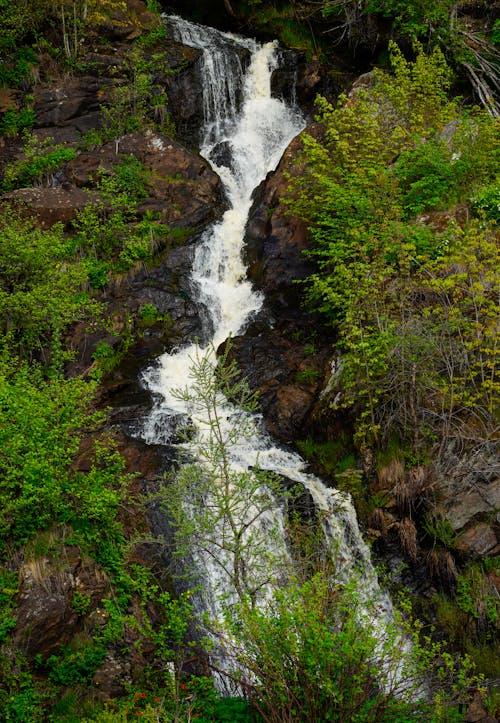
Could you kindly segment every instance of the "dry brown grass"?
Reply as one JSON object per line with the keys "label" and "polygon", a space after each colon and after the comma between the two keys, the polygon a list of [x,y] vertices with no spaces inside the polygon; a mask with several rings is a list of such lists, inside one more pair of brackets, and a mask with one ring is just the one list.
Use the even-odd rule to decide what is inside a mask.
{"label": "dry brown grass", "polygon": [[54,566],[52,562],[46,557],[40,557],[25,562],[21,568],[21,574],[28,584],[39,586],[49,595],[53,595],[65,594],[72,585],[73,581],[72,575],[66,570]]}
{"label": "dry brown grass", "polygon": [[417,532],[415,524],[411,518],[404,518],[399,524],[398,529],[399,537],[401,546],[404,552],[414,564],[417,560],[418,551]]}
{"label": "dry brown grass", "polygon": [[392,488],[404,478],[405,468],[403,459],[395,458],[388,463],[377,470],[378,483],[377,487],[380,489],[388,489]]}
{"label": "dry brown grass", "polygon": [[447,550],[443,548],[433,548],[428,554],[426,559],[427,569],[431,577],[439,582],[446,587],[451,587],[455,584],[458,574],[454,559],[451,553]]}
{"label": "dry brown grass", "polygon": [[393,493],[399,508],[401,512],[409,512],[413,511],[423,503],[425,503],[434,490],[434,482],[425,467],[420,466],[410,469],[408,472],[393,488]]}
{"label": "dry brown grass", "polygon": [[394,524],[394,520],[392,516],[384,511],[382,508],[376,507],[369,517],[367,522],[370,529],[380,533],[380,537],[386,539],[389,530]]}

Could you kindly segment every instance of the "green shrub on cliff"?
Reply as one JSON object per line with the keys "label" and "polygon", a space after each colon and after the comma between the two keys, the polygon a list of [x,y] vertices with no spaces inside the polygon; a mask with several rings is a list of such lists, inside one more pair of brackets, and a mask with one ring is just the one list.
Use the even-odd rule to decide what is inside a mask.
{"label": "green shrub on cliff", "polygon": [[452,213],[433,222],[432,212],[448,208],[450,204],[471,204],[495,217],[486,191],[498,172],[498,122],[481,114],[462,115],[456,104],[445,99],[450,75],[440,51],[436,50],[427,58],[421,50],[414,63],[408,63],[393,46],[394,77],[377,71],[372,90],[356,90],[351,99],[341,98],[336,108],[320,100],[321,141],[307,135],[303,137],[305,173],[291,181],[288,200],[291,211],[309,222],[313,245],[310,253],[318,268],[307,282],[307,301],[336,328],[343,357],[341,376],[344,405],[355,409],[358,445],[379,444],[397,433],[418,453],[433,436],[455,431],[467,437],[472,433],[486,439],[497,415],[494,398],[498,391],[498,352],[495,342],[495,318],[498,313],[499,255],[498,237],[493,223],[470,221],[459,227]]}
{"label": "green shrub on cliff", "polygon": [[76,156],[76,152],[73,148],[60,144],[54,144],[54,139],[49,137],[41,141],[35,136],[29,134],[25,136],[26,141],[23,150],[23,154],[20,159],[7,164],[3,172],[3,178],[0,189],[3,193],[19,188],[25,188],[31,186],[50,186],[53,180],[53,176],[62,165]]}
{"label": "green shrub on cliff", "polygon": [[59,364],[63,359],[57,359],[60,338],[67,325],[78,320],[91,319],[101,306],[84,292],[86,273],[84,266],[75,259],[72,253],[70,241],[65,236],[61,225],[55,225],[45,231],[29,220],[20,218],[13,213],[4,212],[0,225],[0,334],[7,337],[9,345],[23,352],[27,358],[48,353],[52,347],[53,363]]}

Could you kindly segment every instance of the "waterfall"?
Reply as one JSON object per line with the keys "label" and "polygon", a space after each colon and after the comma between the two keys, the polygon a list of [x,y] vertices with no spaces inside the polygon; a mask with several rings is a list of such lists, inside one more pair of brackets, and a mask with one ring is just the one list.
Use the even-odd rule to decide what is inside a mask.
{"label": "waterfall", "polygon": [[[271,76],[277,66],[279,54],[276,43],[262,44],[172,17],[169,21],[177,39],[202,51],[201,68],[204,99],[204,125],[201,132],[201,152],[222,179],[230,206],[221,221],[205,232],[196,251],[191,278],[192,294],[208,311],[205,349],[190,345],[161,356],[157,363],[143,373],[143,383],[152,392],[155,404],[140,433],[147,443],[172,444],[176,439],[176,431],[191,413],[184,402],[172,393],[172,388],[189,385],[189,372],[193,358],[206,353],[242,329],[249,318],[261,308],[263,300],[247,280],[241,256],[244,231],[254,189],[277,164],[289,143],[304,128],[305,122],[300,110],[271,95]],[[380,591],[367,547],[362,538],[350,497],[324,485],[321,480],[305,471],[305,463],[298,454],[277,444],[265,431],[258,416],[247,421],[247,434],[240,440],[232,440],[230,432],[239,413],[227,400],[221,399],[219,416],[230,441],[227,445],[235,474],[259,467],[295,481],[309,492],[318,511],[327,546],[341,565],[341,574],[347,576],[356,569],[363,569],[363,594],[377,600],[377,620],[370,619],[370,624],[381,631],[391,616],[391,601]],[[204,587],[202,605],[214,614],[220,614],[220,593],[224,591],[226,604],[233,594],[229,577],[207,557],[198,554],[196,561]],[[256,521],[261,527],[259,534],[265,535],[267,530],[284,530],[284,513],[277,501],[274,508]],[[207,421],[191,414],[199,445],[207,434]],[[269,547],[280,546],[279,554],[287,555],[282,531],[282,540],[269,539]],[[196,449],[196,444],[177,445],[182,454]]]}

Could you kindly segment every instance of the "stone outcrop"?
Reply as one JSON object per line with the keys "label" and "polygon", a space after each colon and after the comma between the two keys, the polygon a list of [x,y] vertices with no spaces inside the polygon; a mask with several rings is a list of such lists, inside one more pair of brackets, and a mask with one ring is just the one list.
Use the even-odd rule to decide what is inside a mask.
{"label": "stone outcrop", "polygon": [[201,156],[190,152],[176,141],[159,132],[149,130],[134,132],[89,151],[84,151],[66,165],[65,174],[68,181],[78,187],[93,187],[100,171],[110,171],[124,159],[132,156],[143,164],[148,176],[147,185],[148,196],[139,207],[139,213],[154,212],[162,222],[173,228],[188,228],[194,231],[214,220],[222,208],[222,191],[220,179]]}
{"label": "stone outcrop", "polygon": [[90,201],[89,194],[69,184],[64,187],[47,188],[37,187],[18,189],[2,196],[2,200],[16,208],[20,214],[34,217],[39,225],[45,229],[57,223],[61,223],[67,227],[75,218],[77,212],[82,210]]}
{"label": "stone outcrop", "polygon": [[236,337],[232,340],[231,354],[251,387],[259,391],[259,404],[269,430],[277,438],[285,442],[290,442],[307,437],[310,430],[319,397],[328,368],[328,349],[317,350],[303,341],[292,326],[271,328],[267,323],[257,322],[249,326],[244,335]]}
{"label": "stone outcrop", "polygon": [[282,315],[294,314],[301,304],[301,288],[295,281],[305,279],[312,271],[311,262],[302,254],[308,245],[307,231],[305,223],[291,216],[281,198],[285,195],[288,183],[285,174],[295,172],[294,159],[302,144],[299,136],[288,147],[276,171],[263,182],[256,193],[256,198],[249,216],[245,239],[245,258],[248,264],[248,274],[251,280],[265,292],[267,301],[273,311]]}
{"label": "stone outcrop", "polygon": [[25,561],[19,571],[19,590],[14,637],[15,643],[20,646],[28,657],[39,655],[45,659],[71,641],[74,636],[82,627],[82,618],[77,600],[85,600],[90,608],[96,608],[109,591],[109,581],[105,572],[89,559],[83,559],[77,547],[64,546],[58,551],[57,558],[49,555],[38,557]]}

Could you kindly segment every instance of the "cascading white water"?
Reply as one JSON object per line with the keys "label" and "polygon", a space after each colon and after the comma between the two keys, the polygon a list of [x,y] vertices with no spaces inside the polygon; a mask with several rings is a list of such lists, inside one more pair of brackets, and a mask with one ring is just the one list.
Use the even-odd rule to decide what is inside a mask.
{"label": "cascading white water", "polygon": [[[202,65],[205,120],[202,131],[201,152],[223,180],[230,206],[222,220],[206,232],[196,252],[191,281],[193,293],[208,310],[211,324],[211,339],[206,346],[207,352],[240,331],[249,317],[261,308],[263,300],[246,279],[241,256],[244,232],[253,190],[278,163],[286,147],[305,125],[304,119],[298,110],[271,96],[271,75],[277,64],[276,43],[263,44],[193,24],[176,17],[169,19],[179,40],[202,50]],[[347,576],[356,566],[363,569],[364,594],[379,601],[377,618],[369,623],[382,631],[393,610],[389,598],[380,592],[367,548],[360,533],[354,509],[348,496],[327,487],[317,478],[304,471],[305,464],[298,454],[276,445],[255,420],[251,434],[230,447],[231,463],[236,471],[259,468],[273,471],[298,483],[308,490],[318,510],[327,543]],[[189,410],[172,392],[172,388],[184,387],[189,380],[189,370],[199,351],[195,344],[162,356],[156,365],[143,374],[144,383],[154,396],[156,403],[144,425],[141,435],[147,442],[156,444],[171,443],[178,425],[185,420]],[[231,582],[209,558],[198,557],[197,563],[205,568],[201,575],[207,588],[203,604],[217,614],[220,610],[217,601],[219,593],[224,590],[227,602]],[[221,417],[229,429],[236,412],[227,401],[222,401]],[[281,506],[277,502],[274,511],[274,528],[284,528]],[[230,163],[217,165],[218,150],[222,147],[229,152]],[[198,435],[203,436],[208,430],[203,420],[195,419]],[[241,52],[249,54],[249,64],[244,71]],[[266,517],[258,521],[266,530]]]}

